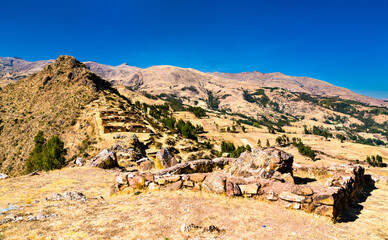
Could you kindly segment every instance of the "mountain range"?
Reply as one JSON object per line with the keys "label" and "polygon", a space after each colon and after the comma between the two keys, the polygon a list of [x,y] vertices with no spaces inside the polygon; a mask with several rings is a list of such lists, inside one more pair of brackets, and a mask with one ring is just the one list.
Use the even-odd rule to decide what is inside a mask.
{"label": "mountain range", "polygon": [[[222,88],[227,85],[232,87],[237,86],[249,89],[253,89],[261,87],[277,87],[285,89],[291,92],[299,92],[322,96],[333,97],[339,97],[345,99],[352,100],[375,106],[388,107],[388,102],[383,100],[370,97],[355,93],[348,89],[335,86],[329,83],[319,80],[307,77],[302,77],[288,76],[278,72],[274,73],[247,72],[237,73],[222,73],[218,72],[210,73],[204,73],[194,69],[188,68],[182,68],[171,66],[154,66],[144,69],[127,65],[125,63],[118,66],[111,66],[90,61],[84,63],[89,70],[116,85],[121,84],[125,86],[135,87],[141,90],[159,92],[176,85],[187,87],[194,85],[206,85],[206,82],[215,82]],[[39,71],[45,66],[55,60],[50,60],[31,62],[19,58],[5,57],[0,57],[0,87]]]}

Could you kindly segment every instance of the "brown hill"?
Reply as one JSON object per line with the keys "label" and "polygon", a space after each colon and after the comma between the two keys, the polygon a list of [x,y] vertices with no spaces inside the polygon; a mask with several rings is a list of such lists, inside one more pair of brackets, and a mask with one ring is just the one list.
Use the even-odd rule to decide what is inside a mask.
{"label": "brown hill", "polygon": [[124,108],[129,107],[129,103],[125,101],[109,83],[87,69],[84,64],[69,56],[60,56],[55,62],[47,66],[41,71],[6,87],[0,93],[0,163],[0,171],[13,175],[23,173],[24,164],[33,146],[33,138],[39,130],[43,131],[46,137],[54,135],[60,135],[64,141],[70,157],[75,154],[81,142],[94,134],[93,120],[90,115],[92,109],[102,107],[111,107],[116,104]]}
{"label": "brown hill", "polygon": [[312,78],[306,77],[300,77],[288,76],[278,72],[265,74],[256,71],[254,72],[230,73],[218,73],[220,72],[210,73],[214,75],[225,78],[234,79],[265,87],[281,87],[293,92],[303,92],[315,95],[334,97],[339,97],[346,99],[357,101],[376,106],[388,106],[388,104],[382,100],[369,97],[353,92],[347,88],[338,87],[326,82]]}

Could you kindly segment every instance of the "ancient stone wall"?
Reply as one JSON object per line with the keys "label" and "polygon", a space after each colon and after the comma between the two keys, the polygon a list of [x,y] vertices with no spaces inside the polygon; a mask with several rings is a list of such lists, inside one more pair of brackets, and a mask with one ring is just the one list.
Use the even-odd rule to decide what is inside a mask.
{"label": "ancient stone wall", "polygon": [[[270,201],[289,208],[302,210],[326,216],[335,219],[345,211],[350,203],[356,199],[364,184],[364,168],[358,165],[331,165],[327,170],[332,172],[333,177],[329,180],[330,184],[328,187],[320,186],[311,186],[304,184],[294,184],[290,167],[292,155],[288,155],[276,149],[265,152],[254,152],[248,156],[243,156],[237,159],[231,158],[219,158],[212,160],[198,160],[181,163],[166,169],[152,173],[121,173],[116,178],[115,187],[117,191],[127,188],[158,190],[162,189],[171,190],[188,189],[194,191],[201,191],[219,194],[225,194],[230,197],[246,197]],[[244,157],[251,167],[256,162],[254,170],[246,168],[241,162]],[[263,160],[252,160],[251,156],[264,155]],[[237,171],[242,174],[231,174]],[[225,171],[224,166],[230,166]],[[257,170],[257,174],[251,174]]]}

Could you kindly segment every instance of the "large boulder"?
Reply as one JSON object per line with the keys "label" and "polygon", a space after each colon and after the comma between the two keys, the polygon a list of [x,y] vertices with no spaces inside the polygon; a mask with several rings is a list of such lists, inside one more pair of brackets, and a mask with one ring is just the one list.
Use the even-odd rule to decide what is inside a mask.
{"label": "large boulder", "polygon": [[271,178],[275,172],[280,172],[281,174],[288,173],[292,175],[293,155],[287,153],[281,150],[274,148],[268,148],[264,149],[253,149],[251,152],[247,151],[241,154],[240,157],[231,163],[230,171],[233,175],[245,177],[255,176],[263,178]]}
{"label": "large boulder", "polygon": [[164,168],[168,168],[173,166],[177,164],[178,164],[178,162],[175,158],[170,152],[168,148],[166,147],[157,152],[156,156],[162,164]]}
{"label": "large boulder", "polygon": [[90,160],[87,164],[87,166],[94,167],[98,167],[102,168],[107,169],[113,168],[118,166],[117,158],[116,157],[116,153],[107,149],[104,149],[96,156]]}
{"label": "large boulder", "polygon": [[203,191],[212,193],[221,194],[225,192],[225,183],[224,179],[220,176],[212,175],[209,176],[208,175],[204,181],[203,180],[202,187]]}

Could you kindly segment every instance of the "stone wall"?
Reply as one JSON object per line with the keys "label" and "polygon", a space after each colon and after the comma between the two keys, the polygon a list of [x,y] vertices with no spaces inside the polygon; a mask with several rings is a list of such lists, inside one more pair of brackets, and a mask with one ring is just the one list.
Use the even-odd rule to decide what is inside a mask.
{"label": "stone wall", "polygon": [[[258,170],[258,174],[250,174],[260,165],[255,165],[254,170],[242,167],[241,161],[243,156],[237,159],[231,158],[219,158],[212,160],[198,160],[181,163],[163,170],[152,173],[121,173],[116,177],[115,186],[116,192],[127,188],[157,190],[173,190],[186,189],[194,191],[200,191],[218,194],[225,194],[229,197],[246,197],[270,201],[288,208],[302,210],[336,219],[345,211],[350,203],[356,199],[364,184],[364,168],[358,165],[332,165],[326,170],[332,172],[332,178],[328,180],[329,186],[312,186],[305,184],[294,184],[288,164],[293,164],[290,156],[272,149],[261,163],[265,171]],[[243,174],[231,174],[238,169],[244,169]],[[254,152],[249,157],[263,153]],[[280,155],[284,156],[281,161],[277,161]],[[247,161],[251,166],[254,161]],[[270,171],[271,176],[267,175]],[[274,158],[267,156],[276,156]]]}

